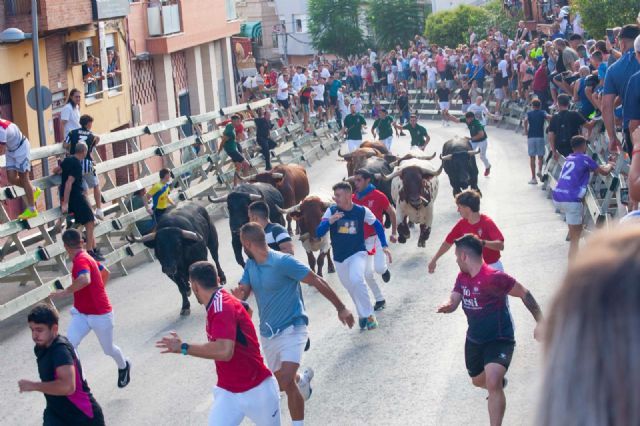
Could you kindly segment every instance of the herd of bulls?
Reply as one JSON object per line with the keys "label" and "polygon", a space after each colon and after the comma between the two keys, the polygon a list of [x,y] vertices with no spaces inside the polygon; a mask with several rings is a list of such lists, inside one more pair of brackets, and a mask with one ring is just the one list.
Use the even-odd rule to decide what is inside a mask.
{"label": "herd of bulls", "polygon": [[[438,192],[438,177],[444,169],[456,194],[468,187],[477,189],[478,173],[473,149],[467,138],[455,138],[445,143],[441,156],[442,164],[437,168],[432,161],[437,155],[425,156],[421,149],[400,157],[391,154],[381,142],[364,142],[359,148],[348,154],[337,153],[347,164],[348,182],[357,170],[364,169],[374,176],[372,183],[385,194],[396,208],[399,242],[404,244],[410,236],[410,223],[420,224],[419,247],[423,247],[430,234],[433,217],[433,204]],[[326,258],[329,273],[335,271],[331,257],[329,235],[318,238],[316,229],[331,201],[309,193],[309,182],[305,169],[298,165],[279,165],[269,171],[243,178],[243,182],[225,196],[208,199],[213,203],[226,203],[232,237],[232,245],[237,263],[244,267],[245,263],[239,235],[240,228],[249,221],[248,206],[256,200],[262,200],[270,207],[270,222],[286,225],[291,234],[291,221],[295,219],[302,244],[307,254],[310,268],[321,275]],[[218,250],[219,244],[216,228],[205,208],[195,202],[187,201],[169,211],[159,219],[155,231],[140,238],[129,237],[129,242],[141,242],[154,250],[163,272],[176,283],[182,297],[181,315],[189,315],[190,309],[189,297],[191,292],[188,280],[188,268],[194,262],[207,259],[207,250],[211,254],[223,283],[227,280],[219,262]]]}

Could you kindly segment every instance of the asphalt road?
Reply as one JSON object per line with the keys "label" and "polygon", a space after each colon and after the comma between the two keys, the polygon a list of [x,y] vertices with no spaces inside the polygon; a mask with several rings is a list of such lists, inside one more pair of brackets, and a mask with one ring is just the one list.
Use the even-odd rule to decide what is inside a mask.
{"label": "asphalt road", "polygon": [[[461,310],[449,315],[435,314],[438,304],[447,298],[458,270],[452,251],[443,257],[434,275],[427,274],[426,264],[458,217],[447,176],[440,176],[440,193],[435,203],[435,221],[426,248],[418,249],[416,234],[405,245],[393,245],[392,280],[383,286],[388,308],[378,315],[380,329],[368,332],[347,329],[339,323],[334,308],[313,289],[305,287],[303,291],[310,320],[311,349],[303,357],[303,364],[314,367],[313,394],[306,407],[306,425],[488,425],[485,391],[473,388],[465,370],[463,352],[467,320]],[[205,425],[212,398],[211,389],[216,380],[213,362],[175,355],[160,355],[153,343],[172,329],[189,342],[205,341],[205,311],[192,300],[192,316],[179,318],[180,298],[175,285],[162,274],[158,263],[146,263],[126,276],[114,279],[108,286],[116,320],[116,341],[133,363],[132,381],[126,389],[117,389],[115,362],[103,355],[93,333],[80,346],[80,355],[91,389],[104,410],[108,425]],[[494,164],[490,178],[479,177],[483,194],[482,211],[492,217],[505,236],[504,268],[532,291],[545,311],[566,267],[565,225],[539,187],[530,186],[525,138],[510,131],[489,127],[489,156]],[[30,335],[24,314],[0,325],[0,425],[39,425],[45,403],[42,394],[18,394],[17,379],[38,377]],[[510,302],[516,326],[517,345],[510,370],[505,425],[533,425],[537,387],[540,376],[540,346],[533,338],[534,319],[518,299]],[[346,176],[346,167],[334,153],[309,168],[312,191],[328,193],[332,184]],[[232,286],[242,275],[232,256],[227,219],[219,218],[215,222],[221,237],[221,262]],[[423,121],[433,138],[427,150],[440,152],[443,142],[455,134],[467,135],[466,127],[458,123],[444,129],[438,121]],[[334,273],[327,280],[354,312],[353,304]],[[409,136],[396,139],[393,151],[402,154],[409,149]],[[68,303],[61,308],[61,329],[65,331],[69,318]],[[306,256],[296,240],[297,257],[306,263]],[[283,424],[291,424],[283,398]]]}

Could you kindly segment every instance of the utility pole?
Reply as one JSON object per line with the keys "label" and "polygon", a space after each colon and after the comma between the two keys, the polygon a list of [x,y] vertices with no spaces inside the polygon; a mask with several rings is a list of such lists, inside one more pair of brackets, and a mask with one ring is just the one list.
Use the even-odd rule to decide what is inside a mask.
{"label": "utility pole", "polygon": [[288,35],[286,27],[286,20],[282,25],[283,30],[282,35],[283,33],[283,41],[284,59],[284,63],[287,67],[289,63],[288,60]]}

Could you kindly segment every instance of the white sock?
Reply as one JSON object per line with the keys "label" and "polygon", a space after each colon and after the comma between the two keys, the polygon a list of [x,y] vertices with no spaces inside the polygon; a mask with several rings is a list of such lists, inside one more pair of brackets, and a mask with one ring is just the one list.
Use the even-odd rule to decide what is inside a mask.
{"label": "white sock", "polygon": [[304,426],[304,420],[292,420],[292,426]]}

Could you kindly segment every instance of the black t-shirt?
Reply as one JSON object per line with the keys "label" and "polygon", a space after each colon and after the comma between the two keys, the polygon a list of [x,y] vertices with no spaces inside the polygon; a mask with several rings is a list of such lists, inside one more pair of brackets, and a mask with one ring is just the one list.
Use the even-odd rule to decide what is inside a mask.
{"label": "black t-shirt", "polygon": [[471,104],[471,99],[469,95],[469,89],[460,89],[459,94],[460,97],[464,105],[465,104]]}
{"label": "black t-shirt", "polygon": [[83,173],[82,163],[74,156],[71,156],[64,159],[61,164],[62,172],[62,182],[60,188],[60,198],[63,199],[64,189],[69,176],[74,176],[74,181],[71,188],[70,199],[83,195],[82,181]]}
{"label": "black t-shirt", "polygon": [[293,241],[287,230],[282,225],[275,223],[268,223],[264,230],[265,232],[266,241],[269,247],[273,250],[280,251],[280,244],[290,241]]}
{"label": "black t-shirt", "polygon": [[405,112],[409,110],[409,102],[408,97],[407,95],[403,95],[398,97],[397,102],[398,108],[399,108],[401,112]]}
{"label": "black t-shirt", "polygon": [[454,80],[454,67],[449,63],[447,63],[445,69],[445,80],[450,80],[448,81]]}
{"label": "black t-shirt", "polygon": [[549,132],[554,132],[555,136],[555,149],[565,157],[572,153],[572,149],[570,145],[570,141],[573,136],[581,134],[580,133],[581,126],[587,121],[582,114],[576,111],[563,110],[553,115],[547,130]]}
{"label": "black t-shirt", "polygon": [[545,111],[539,109],[535,109],[527,112],[528,127],[528,138],[544,138],[544,125],[546,117]]}
{"label": "black t-shirt", "polygon": [[567,69],[563,61],[563,56],[561,52],[558,52],[558,58],[556,62],[555,70],[557,73],[561,73],[566,71]]}
{"label": "black t-shirt", "polygon": [[36,346],[34,350],[37,360],[39,375],[42,382],[50,382],[56,379],[55,369],[59,367],[69,365],[74,367],[76,378],[76,389],[73,395],[65,396],[44,395],[47,403],[45,411],[50,411],[53,417],[62,420],[68,425],[85,424],[93,419],[96,423],[101,423],[102,416],[100,407],[92,395],[89,386],[84,378],[80,361],[77,357],[71,343],[63,336],[57,336],[48,348]]}
{"label": "black t-shirt", "polygon": [[449,100],[450,91],[448,88],[444,87],[440,87],[436,90],[436,94],[439,100],[439,102],[448,102]]}
{"label": "black t-shirt", "polygon": [[90,131],[82,128],[78,128],[73,130],[68,133],[64,143],[69,145],[69,154],[74,156],[75,152],[75,148],[78,142],[83,142],[87,144],[88,148],[86,156],[86,160],[87,159],[92,161],[91,154],[95,146],[95,138],[94,134]]}
{"label": "black t-shirt", "polygon": [[256,128],[256,139],[265,139],[269,138],[270,134],[270,130],[272,125],[265,117],[259,117],[254,119],[255,124]]}

